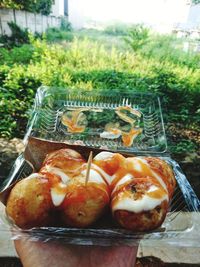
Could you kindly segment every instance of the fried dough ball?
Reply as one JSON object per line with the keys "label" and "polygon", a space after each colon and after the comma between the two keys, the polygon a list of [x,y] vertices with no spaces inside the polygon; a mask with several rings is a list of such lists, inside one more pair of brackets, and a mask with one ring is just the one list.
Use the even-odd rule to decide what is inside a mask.
{"label": "fried dough ball", "polygon": [[159,227],[163,222],[166,216],[166,209],[167,205],[166,202],[163,202],[155,208],[151,210],[145,211],[139,212],[141,213],[136,213],[130,212],[126,210],[118,210],[114,213],[114,217],[119,224],[124,228],[129,230],[138,231],[148,231],[153,230]]}
{"label": "fried dough ball", "polygon": [[96,155],[93,160],[93,163],[100,167],[105,173],[112,176],[121,166],[124,162],[125,159],[121,154],[117,153],[112,153],[107,151],[103,151]]}
{"label": "fried dough ball", "polygon": [[161,176],[163,180],[166,185],[168,191],[169,197],[169,199],[171,199],[173,195],[176,185],[176,180],[172,169],[170,165],[166,162],[165,161],[155,157],[145,157],[146,162],[147,162],[152,170],[160,176]]}
{"label": "fried dough ball", "polygon": [[43,167],[41,168],[39,173],[43,175],[50,180],[49,181],[49,182],[51,186],[51,194],[52,200],[54,204],[56,207],[60,205],[65,196],[65,192],[68,182],[75,177],[80,173],[80,170],[85,163],[85,161],[79,153],[74,150],[70,149],[60,149],[49,154],[46,158],[43,163]]}
{"label": "fried dough ball", "polygon": [[38,174],[33,174],[28,177],[18,182],[12,189],[7,201],[6,211],[8,216],[15,222],[15,224],[21,228],[30,228],[38,226],[47,226],[52,224],[52,214],[53,206],[50,193],[50,188],[48,179]]}
{"label": "fried dough ball", "polygon": [[108,185],[110,185],[110,188],[112,192],[112,180],[114,175],[115,177],[115,173],[122,169],[125,162],[125,157],[118,153],[112,153],[107,151],[103,151],[96,155],[93,160],[93,165],[98,172],[101,173],[102,176]]}
{"label": "fried dough ball", "polygon": [[81,155],[77,152],[75,150],[69,149],[59,149],[61,150],[57,150],[47,155],[43,163],[43,166],[41,170],[44,170],[46,165],[60,169],[67,174],[79,169],[85,161]]}
{"label": "fried dough ball", "polygon": [[62,221],[66,224],[73,227],[86,227],[90,225],[96,221],[103,213],[108,206],[110,199],[108,186],[101,177],[95,170],[90,170],[90,178],[86,186],[85,183],[85,175],[81,174],[75,178],[70,181],[67,186],[67,191],[66,196],[60,208],[62,211]]}
{"label": "fried dough ball", "polygon": [[113,215],[115,219],[123,228],[136,231],[147,231],[152,230],[160,226],[164,220],[167,212],[168,206],[168,197],[167,193],[163,189],[158,187],[150,178],[144,177],[146,178],[139,178],[133,179],[129,181],[123,185],[119,186],[112,194],[112,199],[111,204]]}
{"label": "fried dough ball", "polygon": [[120,173],[116,173],[116,178],[112,181],[113,185],[113,189],[111,197],[112,199],[111,204],[113,215],[117,222],[124,228],[136,231],[147,231],[152,230],[160,226],[165,219],[168,209],[169,203],[174,191],[176,183],[172,169],[166,162],[158,158],[148,157],[131,157],[126,159],[126,168]]}

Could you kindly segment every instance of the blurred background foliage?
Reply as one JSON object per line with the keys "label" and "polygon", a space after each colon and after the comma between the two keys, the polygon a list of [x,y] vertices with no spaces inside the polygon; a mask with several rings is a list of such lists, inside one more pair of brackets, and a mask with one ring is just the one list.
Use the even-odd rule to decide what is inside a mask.
{"label": "blurred background foliage", "polygon": [[54,0],[1,0],[0,4],[0,8],[8,8],[15,9],[24,10],[35,13],[40,13],[44,15],[48,15],[51,13],[51,9],[52,5],[54,2]]}
{"label": "blurred background foliage", "polygon": [[193,152],[198,153],[199,148],[200,112],[200,54],[191,50],[184,52],[183,47],[184,39],[178,38],[172,35],[163,35],[155,34],[141,25],[133,25],[129,27],[122,25],[112,25],[102,31],[92,30],[73,31],[69,23],[63,23],[60,29],[51,28],[42,36],[38,35],[32,36],[25,30],[21,29],[16,25],[10,25],[13,34],[8,37],[2,36],[0,40],[1,45],[0,52],[0,107],[1,111],[0,120],[0,135],[7,138],[18,137],[23,137],[28,117],[28,112],[32,104],[37,88],[42,85],[62,87],[78,88],[90,90],[103,90],[111,92],[114,90],[120,93],[138,91],[155,93],[161,97],[163,111],[170,143],[170,148],[173,153]]}

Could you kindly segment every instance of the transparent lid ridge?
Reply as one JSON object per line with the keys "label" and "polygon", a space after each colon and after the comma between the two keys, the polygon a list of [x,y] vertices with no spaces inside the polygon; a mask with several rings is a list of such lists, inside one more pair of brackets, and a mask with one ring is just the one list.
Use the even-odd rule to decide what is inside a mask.
{"label": "transparent lid ridge", "polygon": [[34,105],[28,125],[26,137],[31,136],[38,138],[55,141],[63,142],[67,142],[71,144],[80,144],[93,147],[98,147],[117,151],[145,153],[162,153],[166,151],[167,145],[161,108],[160,101],[158,97],[153,94],[136,92],[120,94],[113,90],[109,92],[100,91],[96,90],[90,91],[60,88],[44,87],[40,87],[37,92]]}

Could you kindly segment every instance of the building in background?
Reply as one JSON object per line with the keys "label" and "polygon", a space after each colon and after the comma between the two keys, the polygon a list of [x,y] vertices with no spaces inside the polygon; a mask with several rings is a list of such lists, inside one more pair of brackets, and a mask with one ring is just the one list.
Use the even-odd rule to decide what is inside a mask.
{"label": "building in background", "polygon": [[149,1],[145,0],[124,0],[122,5],[121,0],[55,0],[55,3],[52,7],[52,16],[67,16],[69,21],[74,29],[80,29],[86,27],[88,20],[96,24],[107,21],[107,23],[116,20],[126,23],[142,23],[153,28],[156,31],[162,33],[168,33],[172,32],[176,29],[179,31],[195,31],[200,28],[200,4],[193,5],[191,0],[153,0]]}
{"label": "building in background", "polygon": [[52,7],[52,15],[55,16],[66,16],[68,17],[68,21],[73,25],[71,26],[75,29],[78,29],[83,28],[84,24],[83,7],[84,1],[82,0],[55,0],[55,2],[53,6]]}
{"label": "building in background", "polygon": [[84,15],[87,19],[88,22],[91,21],[93,26],[94,22],[101,22],[108,25],[109,23],[111,24],[116,21],[116,22],[130,24],[142,24],[153,29],[157,32],[164,33],[170,33],[176,23],[185,23],[187,20],[188,14],[190,7],[190,0],[122,0],[84,0]]}
{"label": "building in background", "polygon": [[186,20],[182,23],[178,23],[174,25],[174,27],[173,32],[177,33],[177,36],[182,37],[189,37],[193,39],[200,39],[200,4],[190,4],[187,15]]}
{"label": "building in background", "polygon": [[84,24],[84,14],[83,10],[84,0],[68,0],[68,4],[69,12],[68,17],[69,21],[72,25],[72,27],[76,29],[80,29],[83,28]]}
{"label": "building in background", "polygon": [[187,22],[190,27],[194,29],[194,28],[198,28],[200,31],[200,4],[195,4],[197,5],[192,5],[190,8]]}
{"label": "building in background", "polygon": [[68,16],[68,0],[55,0],[54,4],[52,6],[52,15],[55,16]]}

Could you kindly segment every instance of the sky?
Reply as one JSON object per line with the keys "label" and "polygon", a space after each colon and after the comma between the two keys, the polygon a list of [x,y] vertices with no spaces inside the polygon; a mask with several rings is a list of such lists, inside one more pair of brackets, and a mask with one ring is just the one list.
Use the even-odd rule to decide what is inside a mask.
{"label": "sky", "polygon": [[127,23],[144,23],[154,25],[154,24],[161,25],[171,25],[178,22],[185,22],[187,19],[189,7],[188,0],[84,0],[83,12],[85,18],[89,18],[98,21],[113,21],[115,20]]}

